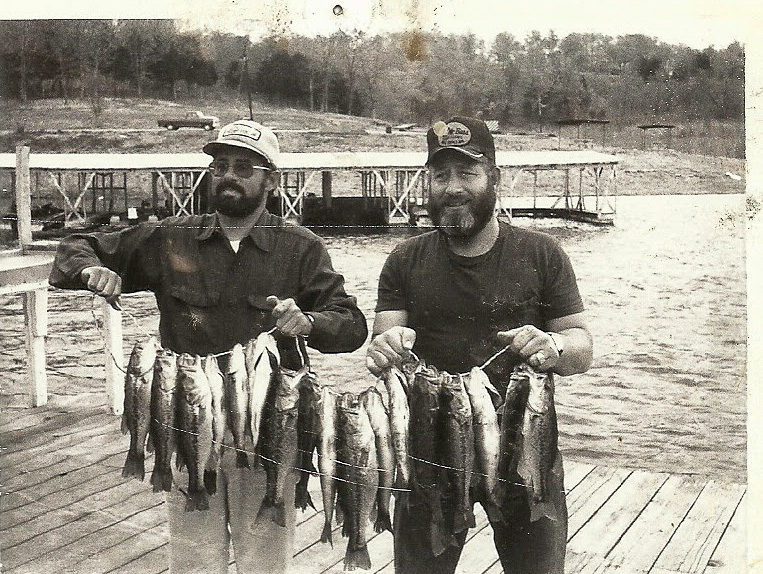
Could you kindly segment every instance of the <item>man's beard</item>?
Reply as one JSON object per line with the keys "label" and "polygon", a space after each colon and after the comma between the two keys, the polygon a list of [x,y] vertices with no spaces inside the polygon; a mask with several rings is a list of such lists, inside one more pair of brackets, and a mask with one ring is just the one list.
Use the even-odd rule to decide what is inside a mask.
{"label": "man's beard", "polygon": [[433,224],[442,232],[450,236],[465,238],[471,238],[481,231],[487,224],[493,215],[496,201],[496,194],[493,187],[465,204],[450,207],[446,205],[444,201],[435,202],[430,199],[428,211]]}
{"label": "man's beard", "polygon": [[[231,217],[245,217],[254,213],[261,205],[264,196],[262,193],[257,197],[246,196],[244,189],[234,183],[226,182],[218,185],[215,191],[214,202],[214,208],[221,214]],[[222,194],[227,189],[238,191],[238,195],[230,194]]]}

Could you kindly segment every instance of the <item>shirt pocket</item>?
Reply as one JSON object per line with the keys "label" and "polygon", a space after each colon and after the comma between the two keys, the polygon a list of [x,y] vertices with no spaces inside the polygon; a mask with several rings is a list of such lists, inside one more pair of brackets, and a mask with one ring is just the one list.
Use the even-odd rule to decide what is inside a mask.
{"label": "shirt pocket", "polygon": [[215,325],[216,299],[204,290],[184,285],[172,285],[169,290],[174,312],[173,329],[178,337],[190,338],[196,341],[213,338],[216,330]]}
{"label": "shirt pocket", "polygon": [[254,324],[254,332],[260,332],[272,329],[275,325],[275,321],[272,316],[272,310],[273,306],[267,302],[267,297],[262,295],[248,294],[247,301],[251,320]]}

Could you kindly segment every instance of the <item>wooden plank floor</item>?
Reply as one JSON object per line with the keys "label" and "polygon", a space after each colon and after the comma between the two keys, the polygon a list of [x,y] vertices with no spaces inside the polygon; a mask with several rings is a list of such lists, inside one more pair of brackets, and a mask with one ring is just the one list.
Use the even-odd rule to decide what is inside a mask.
{"label": "wooden plank floor", "polygon": [[[119,431],[120,418],[105,413],[105,407],[46,407],[35,409],[5,409],[0,420],[0,480],[3,492],[0,502],[0,556],[5,574],[49,573],[71,574],[166,573],[168,564],[167,533],[163,497],[152,493],[147,483],[122,479],[120,473],[129,442]],[[652,473],[569,461],[565,463],[569,513],[567,574],[647,573],[656,574],[736,574],[744,571],[746,486],[687,474]],[[321,510],[299,513],[295,544],[294,572],[315,573],[341,572],[346,542],[335,528],[334,547],[317,542],[324,521]],[[458,572],[499,574],[502,570],[492,543],[492,531],[482,510],[477,508],[477,527],[470,531]],[[369,527],[372,571],[393,574],[391,533],[374,534]],[[311,480],[312,500],[320,507],[319,481]],[[149,473],[153,462],[146,460]]]}

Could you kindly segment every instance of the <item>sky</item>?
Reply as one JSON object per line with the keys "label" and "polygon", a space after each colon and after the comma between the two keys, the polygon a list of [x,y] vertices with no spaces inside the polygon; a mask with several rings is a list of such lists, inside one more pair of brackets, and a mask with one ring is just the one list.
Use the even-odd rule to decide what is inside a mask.
{"label": "sky", "polygon": [[700,49],[712,45],[720,49],[735,41],[745,42],[753,31],[763,30],[763,9],[759,0],[540,0],[519,2],[515,0],[130,0],[103,0],[95,2],[91,0],[29,0],[25,2],[4,3],[2,19],[29,18],[171,18],[180,20],[190,27],[206,27],[250,35],[254,39],[274,32],[278,34],[327,35],[337,30],[377,33],[418,29],[425,31],[437,29],[444,33],[462,33],[470,31],[490,42],[499,32],[508,32],[521,40],[535,29],[546,35],[551,29],[561,38],[572,32],[596,32],[612,36],[639,32],[673,44],[683,44]]}

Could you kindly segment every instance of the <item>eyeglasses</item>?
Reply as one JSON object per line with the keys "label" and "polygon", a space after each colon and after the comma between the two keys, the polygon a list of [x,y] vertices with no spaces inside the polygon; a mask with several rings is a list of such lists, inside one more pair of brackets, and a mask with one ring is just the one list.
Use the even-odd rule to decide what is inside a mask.
{"label": "eyeglasses", "polygon": [[[233,163],[233,171],[236,176],[243,179],[248,179],[254,174],[255,170],[260,170],[269,172],[273,170],[269,167],[254,165],[249,162],[243,161],[237,161]],[[228,171],[230,164],[226,161],[214,161],[208,166],[208,171],[216,177],[223,177]]]}

